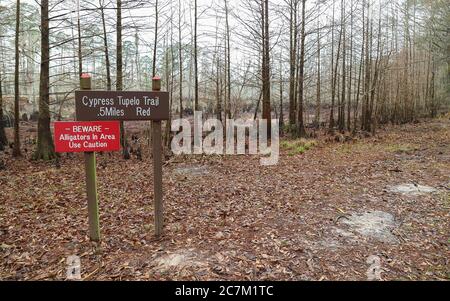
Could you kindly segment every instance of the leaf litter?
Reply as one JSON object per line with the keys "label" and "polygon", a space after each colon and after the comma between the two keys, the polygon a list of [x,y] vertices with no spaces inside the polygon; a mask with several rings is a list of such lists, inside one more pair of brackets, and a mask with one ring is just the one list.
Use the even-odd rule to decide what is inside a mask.
{"label": "leaf litter", "polygon": [[[293,155],[282,149],[279,164],[272,166],[259,166],[259,157],[246,155],[232,156],[184,156],[165,162],[163,180],[165,225],[163,238],[157,239],[153,236],[153,206],[152,167],[151,158],[122,160],[119,153],[98,154],[97,172],[102,242],[98,243],[89,242],[84,178],[83,155],[62,155],[59,167],[52,163],[30,162],[31,153],[20,159],[12,159],[10,154],[0,153],[6,167],[0,171],[0,279],[40,280],[49,279],[66,279],[66,258],[71,255],[80,256],[83,279],[96,280],[365,280],[369,256],[380,256],[384,280],[449,280],[449,240],[450,218],[449,187],[450,123],[447,118],[414,124],[391,127],[379,131],[376,136],[346,143],[326,142],[327,137],[318,137],[315,147],[301,153]],[[406,152],[393,152],[393,144],[415,145]],[[412,193],[400,193],[389,188],[407,184]],[[25,136],[36,134],[23,128]],[[424,190],[422,186],[430,186],[433,190]]]}

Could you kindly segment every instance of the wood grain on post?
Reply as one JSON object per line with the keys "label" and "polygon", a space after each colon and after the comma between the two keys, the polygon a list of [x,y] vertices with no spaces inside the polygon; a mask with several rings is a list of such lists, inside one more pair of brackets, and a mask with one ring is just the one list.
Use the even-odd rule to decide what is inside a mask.
{"label": "wood grain on post", "polygon": [[[92,241],[100,241],[99,213],[98,206],[97,186],[96,179],[96,159],[95,152],[85,152],[84,155],[85,162],[86,182],[86,187],[88,202],[89,235]],[[82,74],[80,78],[80,86],[82,90],[91,90],[91,77],[87,74]]]}
{"label": "wood grain on post", "polygon": [[[162,156],[161,133],[161,121],[152,121],[152,139],[153,161],[154,199],[154,212],[155,230],[155,234],[158,238],[162,233],[163,227],[163,202],[162,179]],[[152,91],[160,91],[161,85],[161,79],[155,76],[152,80]]]}

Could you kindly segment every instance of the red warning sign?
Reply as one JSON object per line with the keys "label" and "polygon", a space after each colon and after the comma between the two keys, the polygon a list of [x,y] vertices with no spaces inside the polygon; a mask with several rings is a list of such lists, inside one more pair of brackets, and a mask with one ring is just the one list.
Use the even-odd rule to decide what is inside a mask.
{"label": "red warning sign", "polygon": [[120,150],[120,121],[76,121],[72,122],[54,122],[54,130],[55,152],[88,152],[111,151],[116,151]]}

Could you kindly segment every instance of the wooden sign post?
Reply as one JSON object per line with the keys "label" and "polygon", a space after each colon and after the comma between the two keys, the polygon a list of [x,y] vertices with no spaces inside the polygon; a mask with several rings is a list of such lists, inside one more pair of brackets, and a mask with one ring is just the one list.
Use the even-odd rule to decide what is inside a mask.
{"label": "wooden sign post", "polygon": [[[120,123],[116,121],[58,121],[54,123],[54,133],[55,151],[59,153],[70,152],[84,152],[86,176],[86,182],[88,203],[89,235],[91,240],[96,241],[100,241],[99,218],[97,197],[96,174],[96,162],[95,151],[120,151]],[[87,81],[84,77],[81,81]]]}
{"label": "wooden sign post", "polygon": [[[75,91],[76,119],[80,121],[119,120],[125,121],[130,120],[152,120],[152,127],[154,187],[154,206],[155,236],[161,236],[163,228],[163,202],[162,179],[162,154],[161,121],[169,119],[169,93],[161,91],[161,79],[157,77],[152,78],[152,91],[96,91],[90,90],[90,77],[81,77],[81,91]],[[93,224],[91,229],[97,229],[91,237],[100,237],[98,229],[98,211],[96,197],[96,188],[89,183],[95,183],[95,155],[86,153],[86,174],[88,186],[89,204],[92,204],[89,210],[90,222],[92,217]]]}
{"label": "wooden sign post", "polygon": [[[85,163],[86,181],[86,185],[88,204],[89,233],[90,239],[93,241],[100,241],[99,213],[98,206],[97,186],[96,179],[96,159],[95,152],[85,152],[84,155]],[[91,90],[91,77],[87,74],[82,74],[80,80],[80,86],[82,90]]]}
{"label": "wooden sign post", "polygon": [[[162,234],[163,224],[163,205],[162,178],[162,150],[161,127],[161,120],[152,120],[152,140],[153,162],[154,193],[154,212],[155,234],[158,238]],[[161,87],[161,81],[160,77],[153,77],[152,82],[152,91],[160,91]]]}

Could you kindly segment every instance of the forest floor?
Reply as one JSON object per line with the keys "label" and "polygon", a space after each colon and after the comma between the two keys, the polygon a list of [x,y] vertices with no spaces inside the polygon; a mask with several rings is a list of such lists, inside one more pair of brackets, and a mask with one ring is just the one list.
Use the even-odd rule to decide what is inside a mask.
{"label": "forest floor", "polygon": [[[53,163],[31,162],[29,149],[24,158],[13,160],[9,154],[0,154],[5,166],[0,172],[0,279],[66,279],[66,258],[71,255],[80,256],[82,279],[98,280],[108,279],[181,280],[367,280],[369,269],[378,271],[382,280],[450,280],[450,121],[448,117],[378,130],[377,136],[340,143],[327,141],[324,136],[299,151],[289,142],[283,141],[278,165],[260,166],[258,156],[173,156],[163,167],[165,219],[164,236],[158,240],[153,237],[153,192],[151,159],[144,155],[144,161],[120,159],[120,153],[98,155],[97,159],[102,242],[98,244],[89,241],[83,158],[82,154],[61,157],[59,168]],[[36,124],[30,124],[22,129],[25,137],[34,137]],[[24,150],[30,140],[24,139]]]}

